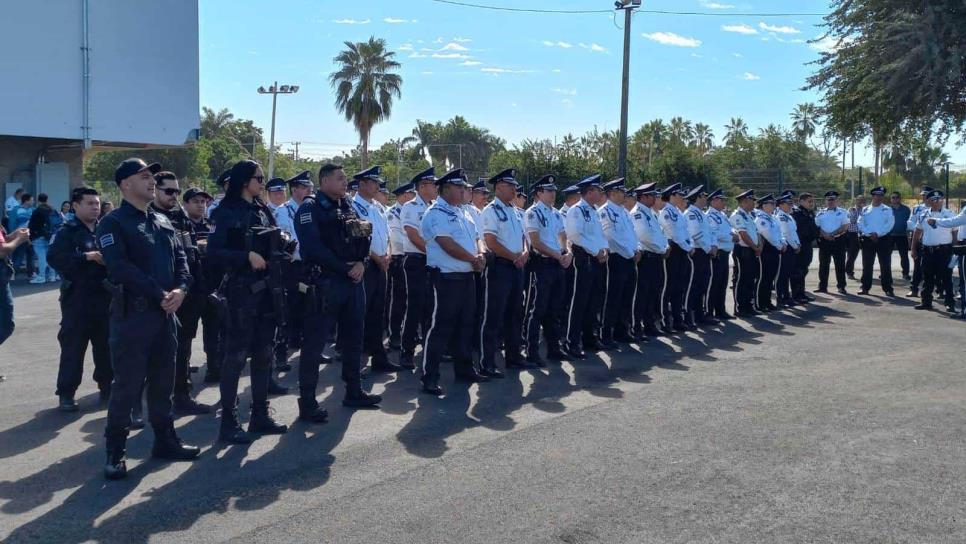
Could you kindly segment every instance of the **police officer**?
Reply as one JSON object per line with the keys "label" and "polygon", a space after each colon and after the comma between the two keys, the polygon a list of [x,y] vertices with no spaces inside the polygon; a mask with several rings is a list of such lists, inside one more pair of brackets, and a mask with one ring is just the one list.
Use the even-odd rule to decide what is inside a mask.
{"label": "police officer", "polygon": [[389,249],[390,243],[388,223],[378,204],[374,199],[382,182],[380,166],[375,166],[352,176],[357,186],[357,192],[352,201],[359,218],[372,224],[372,235],[363,283],[366,302],[363,338],[363,352],[372,358],[372,369],[378,372],[394,372],[403,369],[389,360],[384,345],[385,332],[383,322],[385,311],[387,277],[391,260]]}
{"label": "police officer", "polygon": [[715,257],[711,260],[712,278],[708,295],[708,310],[712,316],[720,320],[729,320],[734,318],[726,310],[726,298],[728,285],[730,256],[733,252],[737,236],[733,231],[729,218],[724,212],[726,204],[726,197],[720,188],[708,195],[709,206],[705,215],[708,223],[711,227],[712,237],[718,249]]}
{"label": "police officer", "polygon": [[[485,249],[482,244],[484,237],[482,217],[482,212],[488,204],[491,193],[487,185],[488,178],[480,177],[476,183],[471,186],[470,203],[464,207],[472,219],[477,230],[478,240],[481,250],[481,254],[485,254]],[[476,289],[476,314],[473,331],[478,330],[483,318],[484,298],[483,271],[473,271]],[[471,342],[473,352],[480,348],[478,342]]]}
{"label": "police officer", "polygon": [[416,196],[415,187],[411,182],[398,187],[392,191],[396,198],[396,202],[388,210],[386,215],[390,236],[390,252],[389,285],[387,289],[389,294],[388,311],[388,325],[389,349],[400,350],[401,329],[406,309],[406,285],[404,269],[404,251],[406,234],[402,227],[401,216],[402,207]]}
{"label": "police officer", "polygon": [[907,229],[909,233],[913,257],[913,272],[910,284],[910,291],[906,296],[915,298],[919,298],[919,287],[922,281],[923,272],[922,267],[922,251],[912,245],[912,241],[915,236],[915,231],[922,213],[930,208],[927,202],[927,196],[934,190],[932,187],[924,185],[921,190],[920,195],[921,202],[915,205],[911,211],[907,224]]}
{"label": "police officer", "polygon": [[[953,313],[950,317],[956,319],[966,319],[966,277],[964,277],[964,266],[966,266],[966,252],[962,241],[966,239],[962,228],[958,228],[958,244],[954,239],[952,248],[954,259],[958,262],[959,272],[959,288],[962,310],[956,313],[953,308],[949,310]],[[927,224],[930,228],[934,226],[949,229],[954,229],[966,225],[966,208],[961,200],[960,207],[960,213],[956,216],[952,218],[942,218],[938,219],[931,217],[927,219]],[[925,235],[925,226],[923,232],[923,238]],[[951,294],[947,298],[951,298]]]}
{"label": "police officer", "polygon": [[830,262],[834,261],[838,294],[847,295],[845,262],[846,244],[844,235],[848,231],[850,224],[848,213],[837,205],[839,194],[835,191],[827,191],[825,195],[827,207],[816,215],[815,224],[819,227],[820,237],[818,242],[819,250],[819,284],[816,292],[827,293],[829,274]]}
{"label": "police officer", "polygon": [[308,297],[314,297],[315,309],[306,315],[302,350],[300,356],[299,383],[300,391],[299,408],[302,419],[314,420],[320,409],[315,397],[322,351],[327,335],[338,325],[337,348],[341,354],[343,380],[347,389],[342,405],[355,408],[377,406],[382,397],[363,392],[361,381],[361,365],[363,334],[365,318],[365,293],[363,285],[365,262],[370,253],[371,223],[360,219],[346,196],[347,180],[341,166],[326,163],[319,171],[319,189],[314,197],[307,198],[299,208],[296,226],[303,261],[311,268],[312,285]]}
{"label": "police officer", "polygon": [[149,210],[148,206],[155,193],[155,174],[162,170],[159,164],[146,165],[141,159],[131,158],[120,163],[115,172],[115,179],[123,198],[122,204],[98,223],[96,234],[109,279],[115,285],[109,324],[109,343],[114,374],[105,429],[107,457],[104,473],[109,480],[126,477],[125,449],[132,409],[139,402],[143,384],[147,383],[148,413],[156,438],[151,452],[154,457],[175,460],[192,460],[200,454],[199,448],[182,444],[175,431],[171,413],[171,403],[177,346],[176,313],[183,301],[191,282],[185,255],[176,230],[165,217]]}
{"label": "police officer", "polygon": [[685,303],[692,275],[692,265],[691,256],[695,250],[689,233],[686,220],[682,212],[685,210],[684,191],[680,183],[676,183],[662,190],[661,197],[664,205],[659,214],[659,222],[665,235],[668,239],[671,251],[668,256],[665,293],[663,302],[665,317],[668,321],[666,325],[675,331],[681,332],[693,329],[695,324],[690,321]]}
{"label": "police officer", "polygon": [[595,205],[602,204],[605,197],[602,190],[600,174],[595,174],[575,184],[581,195],[580,200],[569,209],[565,217],[565,229],[573,254],[574,284],[568,309],[566,329],[567,340],[563,350],[570,358],[585,359],[584,349],[595,350],[614,348],[612,344],[603,345],[600,338],[600,311],[603,305],[604,284],[609,245],[605,236]]}
{"label": "police officer", "polygon": [[[234,444],[252,443],[252,434],[283,434],[288,429],[270,416],[268,398],[277,322],[279,309],[274,303],[268,275],[269,260],[282,257],[271,254],[279,248],[273,248],[270,237],[275,236],[277,247],[282,233],[276,226],[272,212],[260,199],[265,178],[261,167],[256,161],[244,160],[233,165],[225,197],[211,216],[217,227],[207,243],[209,259],[225,273],[226,277],[220,290],[226,304],[225,353],[220,374],[221,413],[220,440]],[[250,356],[252,398],[251,417],[247,434],[240,426],[237,414],[237,393],[240,374]]]}
{"label": "police officer", "polygon": [[268,199],[267,206],[273,215],[278,208],[285,204],[287,200],[286,189],[286,181],[282,178],[277,177],[269,180],[265,187],[268,194]]}
{"label": "police officer", "polygon": [[791,214],[796,223],[797,235],[801,245],[801,250],[797,253],[790,280],[792,299],[799,304],[806,304],[814,300],[805,293],[805,279],[808,273],[813,257],[813,247],[819,233],[815,220],[813,195],[807,192],[798,195],[798,205],[794,207]]}
{"label": "police officer", "polygon": [[735,315],[741,317],[757,315],[755,308],[757,296],[757,287],[761,264],[760,257],[762,250],[762,244],[753,215],[755,204],[755,190],[748,190],[736,196],[738,207],[731,215],[730,220],[733,229],[739,237],[738,244],[733,255],[733,262],[735,270],[733,277],[734,309]]}
{"label": "police officer", "polygon": [[861,289],[857,294],[864,295],[868,294],[871,288],[873,271],[875,261],[878,257],[881,286],[886,295],[894,296],[892,283],[891,256],[891,240],[889,236],[894,225],[895,221],[892,208],[883,203],[886,188],[880,186],[873,188],[870,192],[872,203],[861,210],[858,223],[863,269],[861,279]]}
{"label": "police officer", "polygon": [[670,251],[669,243],[659,223],[657,213],[654,209],[658,201],[656,183],[648,183],[634,189],[637,201],[631,217],[639,243],[641,257],[638,263],[637,288],[634,304],[634,325],[640,327],[643,334],[649,337],[655,337],[661,334],[654,322],[658,322],[663,328],[663,299],[665,284],[666,258]]}
{"label": "police officer", "polygon": [[479,251],[476,227],[463,206],[466,179],[462,169],[455,169],[437,179],[439,196],[424,214],[421,226],[422,236],[426,243],[427,261],[432,303],[429,327],[423,344],[422,381],[424,393],[442,396],[443,390],[439,385],[439,366],[445,352],[453,356],[456,379],[469,382],[480,382],[488,380],[474,369],[471,347],[476,315],[474,270],[481,271],[486,261]]}
{"label": "police officer", "polygon": [[691,189],[685,197],[688,205],[684,213],[687,221],[687,227],[694,249],[691,259],[693,268],[692,280],[686,296],[686,309],[689,313],[689,323],[695,323],[706,324],[713,323],[714,319],[710,315],[711,309],[708,303],[708,296],[713,278],[712,261],[716,258],[718,249],[712,230],[712,225],[707,219],[703,210],[707,203],[708,194],[704,189],[703,184]]}
{"label": "police officer", "polygon": [[794,191],[789,190],[783,192],[777,199],[777,208],[774,214],[780,228],[782,236],[787,245],[785,253],[781,255],[779,269],[776,284],[776,296],[779,307],[790,307],[798,303],[793,299],[790,287],[790,280],[797,263],[797,257],[802,248],[795,219],[791,214],[792,202],[795,195]]}
{"label": "police officer", "polygon": [[581,197],[579,188],[574,184],[563,189],[562,193],[564,197],[564,204],[562,204],[558,211],[561,213],[562,217],[566,218],[568,210],[580,201]]}
{"label": "police officer", "polygon": [[949,266],[952,255],[953,231],[949,228],[940,225],[953,223],[954,214],[942,205],[943,191],[933,190],[926,197],[927,208],[919,213],[913,240],[914,251],[921,254],[923,279],[920,304],[914,307],[918,310],[931,310],[935,287],[939,287],[945,298],[945,304],[948,311],[955,313],[955,302],[951,282]]}
{"label": "police officer", "polygon": [[628,343],[638,340],[633,334],[633,324],[629,319],[636,286],[636,266],[640,259],[637,240],[631,218],[623,206],[627,194],[623,178],[618,178],[603,185],[607,200],[597,209],[604,234],[608,242],[609,256],[606,265],[605,288],[605,299],[603,313],[602,341],[611,344],[615,341]]}
{"label": "police officer", "polygon": [[560,348],[560,317],[564,309],[565,270],[572,264],[572,256],[567,249],[563,218],[553,206],[556,195],[556,175],[548,174],[541,177],[533,186],[534,202],[525,214],[525,228],[531,250],[529,266],[531,275],[527,314],[524,320],[527,350],[527,361],[540,366],[544,364],[539,352],[540,329],[546,342],[547,358],[557,361],[564,359],[564,355]]}
{"label": "police officer", "polygon": [[109,398],[113,374],[108,343],[108,326],[110,294],[103,285],[107,272],[100,252],[97,248],[95,233],[100,207],[99,193],[91,187],[78,187],[72,191],[71,200],[75,217],[66,222],[53,238],[48,254],[48,262],[62,277],[60,303],[62,315],[58,337],[61,350],[56,393],[59,397],[59,410],[71,413],[78,410],[74,395],[81,382],[85,355],[89,343],[91,347],[94,365],[93,379],[98,385],[102,402]]}
{"label": "police officer", "polygon": [[216,185],[220,188],[222,192],[220,196],[214,198],[208,205],[206,212],[206,216],[210,219],[213,211],[217,208],[224,196],[224,192],[227,186],[229,179],[231,170],[229,169],[221,173],[215,181]]}
{"label": "police officer", "polygon": [[757,286],[757,310],[763,312],[772,311],[779,308],[772,303],[772,293],[776,283],[782,257],[787,247],[779,223],[774,216],[775,206],[775,199],[773,195],[769,194],[757,200],[758,209],[754,212],[756,226],[763,242],[762,251],[760,257],[760,273]]}
{"label": "police officer", "polygon": [[426,266],[425,243],[420,233],[421,222],[426,209],[436,197],[437,192],[435,171],[432,167],[414,176],[412,183],[418,195],[403,206],[401,214],[401,222],[406,236],[403,241],[404,259],[404,274],[406,285],[406,310],[402,324],[401,351],[399,361],[400,366],[411,369],[415,368],[414,359],[415,348],[420,342],[420,330],[424,334],[428,327],[429,308],[427,303],[428,291],[428,280]]}
{"label": "police officer", "polygon": [[[181,191],[178,178],[173,172],[163,171],[155,174],[155,199],[148,205],[152,211],[167,218],[177,231],[188,262],[189,271],[193,279],[191,287],[177,313],[179,325],[178,330],[178,344],[173,403],[174,412],[178,415],[198,415],[212,412],[210,407],[196,402],[190,396],[192,385],[190,377],[190,361],[192,341],[197,333],[197,324],[207,299],[206,284],[201,256],[193,236],[193,228],[178,200]],[[211,351],[212,360],[215,354]]]}
{"label": "police officer", "polygon": [[481,356],[481,375],[496,378],[504,377],[495,362],[495,356],[502,343],[504,350],[504,360],[507,368],[522,368],[526,366],[521,355],[521,342],[524,277],[524,268],[529,257],[524,242],[524,232],[522,224],[513,203],[519,186],[515,178],[515,170],[507,169],[489,179],[488,184],[493,185],[496,198],[482,211],[481,218],[487,255],[487,265],[484,271],[484,310],[478,338]]}

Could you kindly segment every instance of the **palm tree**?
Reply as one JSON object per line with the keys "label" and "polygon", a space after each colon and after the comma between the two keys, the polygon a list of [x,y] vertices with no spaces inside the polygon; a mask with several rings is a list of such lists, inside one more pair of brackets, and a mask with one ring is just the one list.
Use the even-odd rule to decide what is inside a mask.
{"label": "palm tree", "polygon": [[740,117],[735,118],[731,118],[730,123],[725,125],[726,133],[725,139],[726,145],[730,146],[738,144],[739,142],[748,138],[748,127],[744,120]]}
{"label": "palm tree", "polygon": [[394,60],[395,53],[387,50],[385,40],[371,37],[367,42],[344,42],[347,49],[339,53],[333,60],[340,68],[329,76],[330,83],[336,92],[336,107],[354,126],[360,136],[362,168],[368,167],[368,150],[370,134],[374,125],[390,116],[394,97],[398,99],[401,95],[402,77],[393,72],[402,66]]}
{"label": "palm tree", "polygon": [[203,107],[201,121],[200,119],[201,136],[207,138],[213,138],[217,136],[234,120],[234,116],[227,108],[223,108],[217,112],[207,107]]}
{"label": "palm tree", "polygon": [[712,149],[714,145],[714,136],[711,127],[702,123],[697,123],[694,127],[694,140],[699,154],[704,155]]}
{"label": "palm tree", "polygon": [[793,131],[800,141],[804,143],[809,138],[815,134],[817,124],[818,112],[818,108],[812,103],[803,103],[796,106],[795,110],[790,114],[793,121],[792,126]]}
{"label": "palm tree", "polygon": [[694,130],[690,121],[686,121],[679,117],[675,117],[671,119],[669,126],[669,132],[672,138],[684,145],[689,145],[692,141],[694,137]]}
{"label": "palm tree", "polygon": [[642,129],[647,134],[648,140],[648,149],[647,164],[649,167],[652,162],[655,152],[659,150],[665,139],[667,128],[661,119],[656,119],[647,123]]}

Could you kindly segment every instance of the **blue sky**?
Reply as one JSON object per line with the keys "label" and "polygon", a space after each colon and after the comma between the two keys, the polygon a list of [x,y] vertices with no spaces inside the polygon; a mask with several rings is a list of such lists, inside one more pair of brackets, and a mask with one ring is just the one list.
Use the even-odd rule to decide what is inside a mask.
{"label": "blue sky", "polygon": [[[458,114],[513,143],[528,138],[558,138],[570,132],[578,135],[592,128],[617,129],[619,122],[623,14],[600,13],[573,15],[516,13],[459,7],[426,0],[348,2],[331,0],[200,0],[201,103],[210,107],[227,107],[239,117],[253,119],[268,132],[272,99],[254,92],[259,85],[300,84],[299,93],[279,98],[276,141],[302,141],[301,153],[326,157],[357,144],[357,135],[336,111],[327,76],[334,68],[332,60],[346,41],[361,41],[373,36],[385,39],[402,64],[403,90],[390,121],[377,125],[372,136],[374,144],[409,134],[416,120],[441,121]],[[790,125],[789,114],[796,104],[817,99],[813,92],[800,90],[822,45],[807,42],[821,36],[821,17],[754,17],[738,13],[766,12],[825,13],[829,5],[823,0],[773,0],[751,3],[735,0],[644,0],[645,9],[722,13],[715,17],[636,14],[632,26],[630,121],[632,130],[651,119],[678,116],[711,125],[718,142],[730,117],[742,116],[754,131],[770,123]],[[553,9],[609,9],[614,3],[607,0],[474,0],[482,4]],[[948,146],[955,163],[966,163],[966,150]],[[857,146],[856,163],[871,164],[871,153]]]}

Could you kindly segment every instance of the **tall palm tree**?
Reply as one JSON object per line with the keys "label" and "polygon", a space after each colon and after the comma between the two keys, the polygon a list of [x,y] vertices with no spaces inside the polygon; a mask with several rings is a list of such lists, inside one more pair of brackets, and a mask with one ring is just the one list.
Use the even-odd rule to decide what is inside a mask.
{"label": "tall palm tree", "polygon": [[741,141],[748,138],[748,126],[744,120],[741,117],[731,118],[729,123],[725,125],[726,132],[725,139],[725,143],[730,146],[735,145]]}
{"label": "tall palm tree", "polygon": [[796,106],[795,110],[791,114],[793,132],[800,141],[804,142],[815,134],[819,114],[816,105],[812,103],[803,103]]}
{"label": "tall palm tree", "polygon": [[345,42],[346,49],[338,54],[333,61],[340,67],[329,76],[330,83],[336,93],[336,108],[352,123],[359,134],[362,148],[361,155],[363,169],[368,166],[368,150],[370,134],[374,125],[390,117],[394,97],[398,99],[401,95],[402,78],[395,71],[402,66],[394,60],[395,53],[387,50],[385,40],[371,37],[367,42]]}
{"label": "tall palm tree", "polygon": [[690,121],[687,121],[680,117],[675,117],[670,120],[669,128],[669,132],[672,138],[684,145],[688,145],[694,140],[694,130]]}
{"label": "tall palm tree", "polygon": [[661,119],[656,119],[647,123],[642,129],[647,134],[648,140],[648,149],[647,164],[649,167],[653,160],[654,155],[659,151],[666,137],[667,128]]}
{"label": "tall palm tree", "polygon": [[694,127],[694,142],[699,154],[703,155],[709,152],[714,147],[714,136],[711,127],[703,123],[697,123]]}
{"label": "tall palm tree", "polygon": [[203,107],[200,123],[201,135],[206,138],[213,138],[217,136],[234,120],[234,116],[226,107],[216,112],[212,109],[207,107]]}

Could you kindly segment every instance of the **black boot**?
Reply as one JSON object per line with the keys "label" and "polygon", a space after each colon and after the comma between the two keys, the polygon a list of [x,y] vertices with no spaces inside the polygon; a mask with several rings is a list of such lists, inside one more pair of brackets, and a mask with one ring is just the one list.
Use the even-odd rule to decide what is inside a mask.
{"label": "black boot", "polygon": [[181,394],[176,394],[173,399],[173,410],[175,414],[180,416],[191,415],[199,415],[211,413],[211,407],[197,402],[190,398],[186,392]]}
{"label": "black boot", "polygon": [[233,444],[244,445],[251,444],[255,438],[243,430],[238,421],[237,414],[237,407],[229,411],[222,410],[222,414],[218,440]]}
{"label": "black boot", "polygon": [[74,398],[74,394],[65,394],[59,396],[59,402],[58,409],[63,412],[77,412],[79,408]]}
{"label": "black boot", "polygon": [[268,410],[269,406],[267,401],[260,405],[253,402],[252,407],[252,414],[248,429],[249,433],[260,434],[283,434],[287,432],[288,427],[275,421],[271,416]]}
{"label": "black boot", "polygon": [[432,378],[430,379],[423,379],[423,386],[422,391],[427,394],[437,396],[442,396],[444,393],[443,389],[438,384],[438,378]]}
{"label": "black boot", "polygon": [[143,418],[142,407],[140,399],[139,398],[138,402],[132,410],[131,417],[132,422],[129,428],[132,430],[139,430],[145,428],[145,422]]}
{"label": "black boot", "polygon": [[328,413],[324,408],[320,407],[318,403],[314,398],[310,399],[298,399],[299,413],[298,419],[312,423],[324,423],[327,421]]}
{"label": "black boot", "polygon": [[126,455],[126,445],[127,431],[123,429],[119,430],[108,430],[106,433],[106,446],[107,456],[104,468],[104,475],[106,479],[113,480],[119,480],[125,478],[127,474],[125,455]]}
{"label": "black boot", "polygon": [[387,373],[397,372],[403,370],[403,367],[390,361],[386,353],[384,352],[372,355],[371,362],[372,372]]}
{"label": "black boot", "polygon": [[160,427],[154,427],[155,439],[152,451],[152,456],[158,458],[172,460],[194,460],[200,453],[200,447],[184,445],[176,433],[172,422]]}
{"label": "black boot", "polygon": [[362,390],[360,386],[346,386],[346,394],[342,402],[344,406],[352,408],[366,408],[377,407],[382,400],[381,396],[367,393]]}
{"label": "black boot", "polygon": [[405,369],[415,369],[414,356],[411,352],[401,351],[399,359],[399,366]]}
{"label": "black boot", "polygon": [[270,377],[268,387],[268,394],[273,396],[284,395],[290,392],[288,388],[277,383],[274,377]]}

